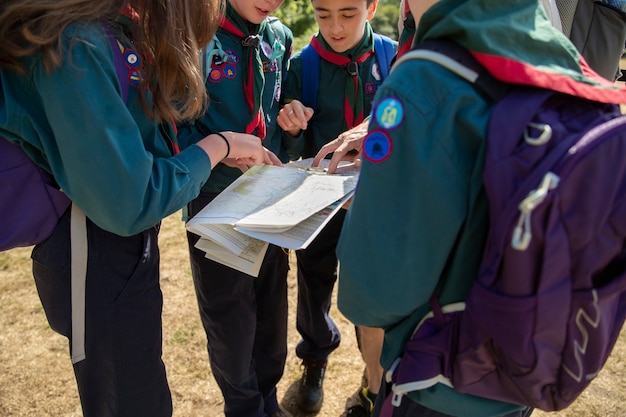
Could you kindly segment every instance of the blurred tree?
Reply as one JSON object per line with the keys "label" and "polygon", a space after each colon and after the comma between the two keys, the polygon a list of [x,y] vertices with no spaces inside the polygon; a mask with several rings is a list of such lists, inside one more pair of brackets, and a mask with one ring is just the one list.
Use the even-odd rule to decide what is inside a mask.
{"label": "blurred tree", "polygon": [[318,31],[314,17],[313,10],[310,0],[285,0],[281,7],[273,14],[292,30],[294,38],[293,52],[298,51],[308,43],[313,35]]}
{"label": "blurred tree", "polygon": [[399,13],[399,0],[380,0],[374,18],[370,21],[375,32],[386,35],[394,39],[398,39],[398,27],[397,25]]}

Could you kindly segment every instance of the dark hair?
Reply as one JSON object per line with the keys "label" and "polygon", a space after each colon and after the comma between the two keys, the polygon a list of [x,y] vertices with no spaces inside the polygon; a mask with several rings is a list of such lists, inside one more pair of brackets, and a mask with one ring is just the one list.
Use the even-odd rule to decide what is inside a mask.
{"label": "dark hair", "polygon": [[156,120],[184,120],[199,117],[204,110],[208,100],[199,60],[199,50],[209,42],[217,30],[220,16],[223,12],[224,0],[19,0],[1,0],[0,13],[0,66],[24,72],[22,59],[37,52],[41,53],[44,64],[49,71],[61,65],[62,59],[62,34],[69,25],[81,21],[87,22],[102,19],[114,20],[125,6],[130,6],[139,16],[137,25],[131,28],[131,36],[139,53],[151,65],[146,66],[146,80],[158,79],[157,83],[150,83],[153,98],[151,107],[146,106],[147,113]]}

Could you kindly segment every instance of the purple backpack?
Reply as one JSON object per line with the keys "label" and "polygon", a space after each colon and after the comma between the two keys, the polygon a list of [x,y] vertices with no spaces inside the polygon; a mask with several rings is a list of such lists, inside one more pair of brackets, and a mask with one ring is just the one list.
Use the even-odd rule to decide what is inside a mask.
{"label": "purple backpack", "polygon": [[467,78],[480,91],[496,101],[487,132],[487,146],[483,178],[489,205],[489,230],[479,272],[464,303],[440,306],[435,293],[431,299],[432,311],[423,319],[406,345],[403,356],[396,361],[388,373],[393,392],[387,397],[381,416],[389,416],[405,394],[442,382],[460,392],[549,411],[560,410],[571,404],[598,374],[614,347],[626,316],[626,117],[620,116],[618,107],[594,102],[532,87],[506,85],[494,79],[459,45],[436,41],[408,54],[404,59],[428,59],[440,63],[455,72],[460,68],[478,76]]}
{"label": "purple backpack", "polygon": [[[0,251],[4,251],[9,249],[34,245],[42,242],[51,235],[59,220],[70,204],[69,198],[60,190],[52,175],[35,164],[27,155],[21,147],[0,136],[0,199],[2,203],[0,207]],[[116,70],[122,90],[122,97],[126,102],[129,88],[128,69],[116,39],[108,25],[103,24],[111,44],[115,62]]]}

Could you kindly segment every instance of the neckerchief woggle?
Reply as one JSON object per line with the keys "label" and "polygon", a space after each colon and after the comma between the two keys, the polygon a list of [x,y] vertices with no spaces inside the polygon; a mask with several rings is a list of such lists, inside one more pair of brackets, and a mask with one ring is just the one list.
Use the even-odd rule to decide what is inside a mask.
{"label": "neckerchief woggle", "polygon": [[252,118],[246,127],[246,133],[251,134],[256,131],[258,136],[263,140],[266,134],[266,127],[262,110],[261,102],[264,86],[264,79],[263,66],[260,54],[261,33],[265,30],[268,21],[264,20],[260,25],[252,25],[245,21],[240,17],[229,3],[227,5],[226,14],[220,23],[220,27],[227,32],[235,35],[242,39],[243,51],[242,63],[246,70],[243,75],[244,88],[246,101]]}
{"label": "neckerchief woggle", "polygon": [[319,54],[321,58],[338,66],[346,67],[347,78],[344,97],[344,116],[347,129],[350,129],[361,123],[364,119],[363,102],[363,88],[361,78],[358,70],[358,66],[374,53],[373,30],[367,21],[363,38],[355,48],[342,53],[337,53],[332,50],[319,32],[313,36],[310,43],[313,48]]}

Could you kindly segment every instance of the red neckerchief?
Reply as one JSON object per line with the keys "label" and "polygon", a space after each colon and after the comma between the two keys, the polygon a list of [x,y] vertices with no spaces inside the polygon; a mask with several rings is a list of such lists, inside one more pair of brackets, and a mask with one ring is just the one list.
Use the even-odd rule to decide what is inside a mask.
{"label": "red neckerchief", "polygon": [[[248,71],[244,86],[245,95],[249,110],[252,114],[255,108],[255,87],[254,83],[255,78],[254,73],[255,65],[254,58],[254,54],[250,53],[247,68]],[[266,134],[266,127],[264,118],[262,112],[261,105],[246,128],[246,133],[251,134],[258,128],[257,135],[263,140]],[[245,34],[240,30],[230,21],[224,16],[220,23],[220,27],[226,31],[239,37],[244,39],[249,36]],[[245,46],[244,46],[244,48],[250,48]]]}
{"label": "red neckerchief", "polygon": [[[327,49],[322,46],[316,37],[313,37],[310,42],[311,45],[321,58],[338,66],[346,66],[353,62],[360,64],[364,62],[369,57],[375,52],[371,49],[354,59],[349,58]],[[364,114],[362,109],[362,105],[357,107],[361,109],[356,116],[352,110],[353,106],[351,102],[356,98],[351,98],[346,94],[344,97],[344,115],[347,127],[350,129],[361,123],[364,119]],[[352,80],[354,84],[354,91],[362,91],[359,84],[360,82],[360,78],[357,73],[356,75],[352,75]]]}
{"label": "red neckerchief", "polygon": [[140,17],[138,13],[134,10],[130,4],[127,4],[122,8],[121,13],[122,15],[132,20],[134,23],[138,24],[140,21]]}

